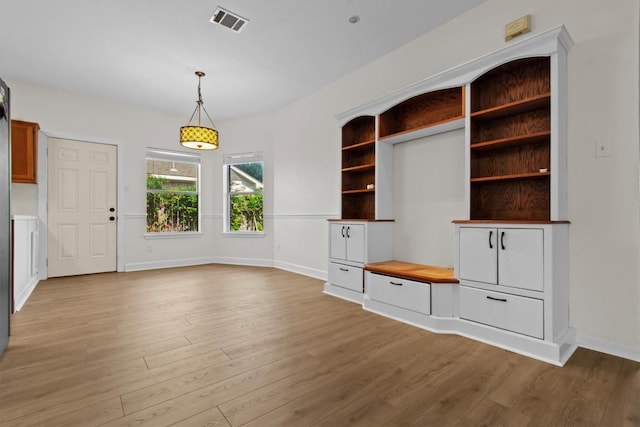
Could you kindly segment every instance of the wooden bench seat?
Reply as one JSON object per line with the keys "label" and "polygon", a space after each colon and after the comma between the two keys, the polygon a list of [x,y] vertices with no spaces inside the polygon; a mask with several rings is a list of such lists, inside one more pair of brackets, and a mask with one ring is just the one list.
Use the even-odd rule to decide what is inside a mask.
{"label": "wooden bench seat", "polygon": [[371,272],[395,277],[424,282],[437,283],[449,283],[453,284],[460,283],[454,275],[453,269],[448,268],[391,260],[393,261],[388,261],[366,264],[364,269]]}

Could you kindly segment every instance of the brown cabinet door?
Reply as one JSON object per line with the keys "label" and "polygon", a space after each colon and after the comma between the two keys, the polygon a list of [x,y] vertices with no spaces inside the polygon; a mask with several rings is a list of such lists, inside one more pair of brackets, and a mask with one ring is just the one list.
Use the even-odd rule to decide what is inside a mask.
{"label": "brown cabinet door", "polygon": [[12,120],[11,125],[12,182],[21,183],[37,183],[37,134],[40,126],[36,123]]}

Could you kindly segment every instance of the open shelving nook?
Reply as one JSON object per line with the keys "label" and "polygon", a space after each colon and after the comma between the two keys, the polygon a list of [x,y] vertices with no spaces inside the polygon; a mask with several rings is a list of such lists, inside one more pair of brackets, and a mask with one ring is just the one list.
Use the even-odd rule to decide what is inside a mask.
{"label": "open shelving nook", "polygon": [[517,220],[530,221],[550,219],[550,200],[551,155],[550,150],[551,128],[551,87],[550,58],[546,56],[515,60],[499,66],[487,72],[470,84],[470,220]]}
{"label": "open shelving nook", "polygon": [[455,87],[429,92],[415,96],[400,103],[380,114],[379,119],[379,140],[384,141],[392,138],[399,139],[403,135],[464,118],[464,87]]}
{"label": "open shelving nook", "polygon": [[375,141],[375,116],[361,116],[353,119],[342,127],[342,219],[375,219],[375,188],[366,188],[375,183],[375,168],[376,164]]}

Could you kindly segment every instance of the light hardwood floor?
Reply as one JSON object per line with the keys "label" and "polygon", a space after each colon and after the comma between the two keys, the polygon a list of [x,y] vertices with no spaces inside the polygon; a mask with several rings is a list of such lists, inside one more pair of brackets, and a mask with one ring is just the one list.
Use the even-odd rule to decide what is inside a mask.
{"label": "light hardwood floor", "polygon": [[359,305],[321,294],[322,281],[270,268],[208,265],[133,273],[113,273],[42,281],[22,311],[13,316],[11,345],[0,360],[0,426],[172,425],[177,426],[337,426],[342,425],[383,426],[499,426],[591,425],[612,426],[640,425],[640,363],[579,348],[563,369],[459,336],[435,334],[363,311]]}

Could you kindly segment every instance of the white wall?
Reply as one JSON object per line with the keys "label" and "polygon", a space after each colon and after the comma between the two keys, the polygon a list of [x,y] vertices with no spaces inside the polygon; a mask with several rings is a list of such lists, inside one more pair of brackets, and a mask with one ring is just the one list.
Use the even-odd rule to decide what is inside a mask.
{"label": "white wall", "polygon": [[[534,33],[565,23],[576,44],[569,53],[569,217],[571,221],[570,263],[571,287],[570,323],[578,330],[581,345],[640,358],[640,273],[638,268],[640,235],[638,100],[638,30],[639,2],[635,0],[604,2],[597,0],[490,0],[463,15],[279,112],[276,136],[276,211],[316,213],[339,216],[340,140],[338,124],[332,117],[413,83],[503,47],[505,23],[526,14],[532,15]],[[462,217],[462,167],[460,135],[447,135],[395,147],[396,257],[408,260],[451,265],[451,226],[445,221]],[[297,226],[295,236],[280,235],[294,221],[283,218],[276,227],[280,248],[275,257],[283,262],[301,263],[310,258],[315,268],[325,268],[326,256],[326,224],[311,222],[307,227]],[[413,199],[406,189],[419,181],[435,183],[433,187],[423,188],[424,200]],[[601,137],[611,143],[611,156],[604,158],[595,157],[595,140]],[[414,170],[419,158],[426,158],[430,167]],[[444,173],[449,182],[437,178]],[[439,169],[449,162],[450,169]]]}
{"label": "white wall", "polygon": [[[71,136],[84,140],[114,141],[122,151],[124,188],[123,204],[118,207],[119,216],[124,217],[124,255],[124,265],[127,270],[218,261],[238,263],[271,264],[273,259],[273,227],[271,216],[273,209],[273,126],[268,116],[218,124],[221,138],[221,148],[216,152],[202,152],[202,236],[195,238],[161,239],[145,239],[146,207],[145,151],[147,146],[176,150],[181,149],[178,143],[178,128],[185,124],[188,117],[146,110],[137,107],[13,81],[8,81],[12,91],[12,118],[38,122],[42,130],[52,136]],[[265,157],[265,212],[267,216],[265,236],[260,238],[225,237],[222,232],[222,154],[263,150]],[[32,204],[37,198],[36,185],[26,186],[12,185],[13,212],[37,215],[37,205]]]}
{"label": "white wall", "polygon": [[38,212],[38,207],[37,203],[38,199],[37,190],[37,184],[12,183],[11,188],[11,215],[26,215],[37,216]]}

